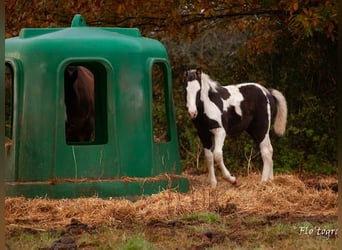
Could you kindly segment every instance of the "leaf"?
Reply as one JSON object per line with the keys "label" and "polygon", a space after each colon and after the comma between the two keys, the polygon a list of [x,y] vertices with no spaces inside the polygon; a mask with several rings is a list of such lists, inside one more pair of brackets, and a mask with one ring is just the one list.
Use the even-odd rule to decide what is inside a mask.
{"label": "leaf", "polygon": [[293,5],[293,10],[294,12],[298,10],[299,6],[299,3],[297,2],[296,1]]}

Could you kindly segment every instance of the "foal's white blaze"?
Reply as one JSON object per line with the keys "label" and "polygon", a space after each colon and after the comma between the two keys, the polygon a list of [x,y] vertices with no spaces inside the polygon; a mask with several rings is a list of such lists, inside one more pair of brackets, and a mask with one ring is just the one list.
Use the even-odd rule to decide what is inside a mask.
{"label": "foal's white blaze", "polygon": [[189,81],[187,84],[186,90],[187,96],[187,103],[186,105],[191,118],[193,119],[196,118],[197,114],[196,99],[197,92],[200,90],[200,85],[198,81],[196,80],[192,80],[194,81]]}

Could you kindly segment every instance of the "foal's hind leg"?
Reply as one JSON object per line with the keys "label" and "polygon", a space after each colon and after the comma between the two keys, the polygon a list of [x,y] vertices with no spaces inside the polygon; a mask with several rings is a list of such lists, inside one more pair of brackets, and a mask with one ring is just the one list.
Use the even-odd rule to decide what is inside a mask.
{"label": "foal's hind leg", "polygon": [[263,162],[263,169],[261,181],[273,180],[273,162],[272,157],[273,153],[273,149],[270,140],[268,132],[265,136],[265,137],[259,146],[260,146],[260,151],[262,156]]}
{"label": "foal's hind leg", "polygon": [[234,183],[236,182],[236,178],[229,173],[231,172],[229,172],[224,164],[223,157],[223,153],[222,149],[224,144],[225,136],[226,138],[226,133],[224,129],[222,128],[217,128],[210,131],[214,134],[214,148],[213,152],[214,156],[214,161],[215,159],[216,164],[218,164],[221,170],[223,177],[232,183]]}

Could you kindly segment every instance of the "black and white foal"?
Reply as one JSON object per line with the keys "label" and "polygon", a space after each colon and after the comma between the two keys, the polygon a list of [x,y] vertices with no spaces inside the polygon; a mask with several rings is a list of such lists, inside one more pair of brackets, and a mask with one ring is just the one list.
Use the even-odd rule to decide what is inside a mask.
{"label": "black and white foal", "polygon": [[183,80],[186,90],[186,103],[188,111],[192,119],[204,148],[205,156],[209,172],[209,179],[212,187],[216,187],[217,183],[214,170],[215,163],[220,167],[223,177],[232,183],[236,183],[236,178],[230,174],[224,164],[222,150],[226,135],[236,135],[245,130],[249,133],[259,146],[263,162],[263,168],[261,181],[273,179],[273,159],[272,161],[273,150],[269,136],[271,121],[274,117],[274,130],[277,135],[283,135],[286,127],[287,113],[287,106],[285,97],[279,91],[272,89],[267,89],[260,85],[255,83],[244,83],[236,85],[221,86],[220,84],[214,81],[200,69],[184,71]]}

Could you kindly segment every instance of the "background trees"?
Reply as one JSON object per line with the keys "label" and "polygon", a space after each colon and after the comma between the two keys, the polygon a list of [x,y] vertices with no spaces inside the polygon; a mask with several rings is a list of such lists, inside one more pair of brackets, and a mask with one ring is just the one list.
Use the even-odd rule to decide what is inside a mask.
{"label": "background trees", "polygon": [[[218,1],[196,0],[161,1],[153,0],[149,1],[131,0],[127,1],[93,0],[64,1],[42,0],[21,1],[17,0],[5,0],[6,10],[6,37],[16,36],[22,27],[46,27],[69,26],[75,12],[84,15],[89,26],[115,26],[138,27],[145,36],[160,40],[167,48],[173,69],[174,98],[176,107],[180,146],[184,167],[202,170],[199,142],[185,109],[183,89],[178,77],[183,66],[190,67],[202,66],[211,76],[223,84],[231,84],[248,81],[253,81],[281,90],[287,98],[289,109],[288,129],[285,137],[281,138],[272,137],[275,153],[275,166],[278,171],[301,171],[321,173],[335,173],[337,169],[337,117],[336,113],[337,95],[336,69],[337,61],[337,0],[331,0],[283,0],[279,1],[271,0],[224,0]],[[259,169],[260,160],[255,146],[244,133],[239,139],[232,138],[225,148],[227,165],[233,168],[233,172],[240,171],[244,174],[251,169]]]}

